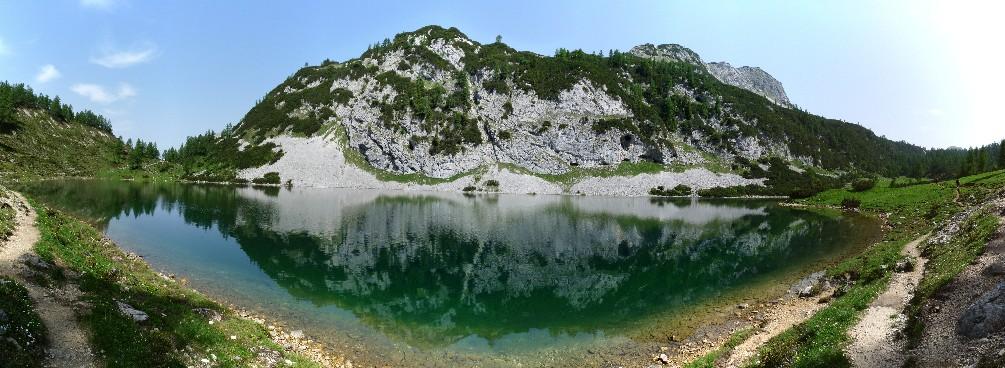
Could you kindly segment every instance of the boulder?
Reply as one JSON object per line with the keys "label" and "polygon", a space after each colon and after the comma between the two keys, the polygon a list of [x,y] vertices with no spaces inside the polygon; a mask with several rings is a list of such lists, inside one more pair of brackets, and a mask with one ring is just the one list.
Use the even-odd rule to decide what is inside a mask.
{"label": "boulder", "polygon": [[1000,276],[1005,275],[1005,262],[998,261],[990,265],[983,270],[982,273],[985,276]]}
{"label": "boulder", "polygon": [[1005,326],[1005,283],[1000,283],[996,286],[982,295],[964,311],[959,320],[957,326],[957,333],[968,338],[982,338],[996,332],[1002,331]]}
{"label": "boulder", "polygon": [[127,304],[122,302],[116,302],[119,310],[121,313],[131,318],[137,322],[141,322],[147,320],[149,317],[145,312],[138,310]]}
{"label": "boulder", "polygon": [[191,311],[202,316],[208,320],[214,322],[218,322],[222,320],[222,315],[215,310],[208,308],[196,308]]}
{"label": "boulder", "polygon": [[815,272],[799,281],[799,282],[790,288],[790,292],[801,297],[810,297],[818,295],[822,290],[821,282],[822,282],[825,275],[821,270],[820,272]]}
{"label": "boulder", "polygon": [[264,347],[256,347],[251,349],[256,355],[256,362],[260,365],[266,367],[275,367],[283,360],[282,355],[280,352]]}
{"label": "boulder", "polygon": [[914,263],[909,260],[905,260],[897,261],[894,267],[894,271],[901,273],[906,272],[910,272],[914,270]]}

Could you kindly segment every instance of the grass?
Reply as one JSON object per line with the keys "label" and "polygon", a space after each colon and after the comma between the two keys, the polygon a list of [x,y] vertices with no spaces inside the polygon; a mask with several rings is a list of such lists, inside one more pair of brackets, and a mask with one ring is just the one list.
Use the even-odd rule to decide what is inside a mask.
{"label": "grass", "polygon": [[177,181],[184,176],[184,170],[181,165],[176,164],[164,161],[149,161],[143,165],[142,169],[131,169],[124,167],[103,170],[98,172],[94,177],[104,179],[131,180],[137,180],[161,182],[168,182]]}
{"label": "grass", "polygon": [[[75,274],[79,276],[78,284],[90,309],[81,315],[81,320],[91,333],[93,347],[107,367],[179,367],[191,365],[201,359],[212,359],[216,367],[241,367],[255,360],[257,347],[283,352],[270,338],[264,327],[254,322],[236,316],[226,308],[202,295],[175,282],[162,278],[143,262],[126,256],[113,244],[106,242],[100,233],[90,226],[58,211],[44,207],[33,201],[38,215],[37,225],[42,236],[35,249],[41,258],[62,266],[50,276],[55,282],[65,282]],[[149,320],[137,322],[119,312],[116,304],[120,301],[148,314]],[[208,308],[220,312],[224,317],[220,323],[208,324],[207,319],[195,312],[194,308]],[[286,358],[301,366],[315,366],[301,356],[287,354]]]}
{"label": "grass", "polygon": [[0,367],[41,367],[44,360],[47,337],[47,331],[39,316],[34,310],[34,305],[25,288],[6,276],[0,278]]}
{"label": "grass", "polygon": [[753,334],[754,329],[749,327],[740,330],[731,335],[724,345],[715,350],[710,352],[703,356],[698,358],[684,366],[684,368],[712,368],[716,367],[716,361],[742,343]]}
{"label": "grass", "polygon": [[[846,198],[860,199],[863,213],[876,216],[887,215],[890,228],[885,232],[883,240],[856,257],[847,260],[828,270],[828,276],[848,275],[857,280],[844,295],[835,298],[831,304],[807,320],[775,337],[759,349],[757,357],[747,364],[752,367],[848,367],[850,362],[843,352],[849,341],[846,331],[858,321],[860,314],[887,285],[892,264],[901,258],[900,252],[905,244],[933,230],[937,224],[960,212],[965,206],[978,205],[991,194],[1005,187],[1005,170],[961,178],[960,202],[956,202],[956,187],[954,182],[929,183],[890,189],[888,179],[879,181],[873,189],[854,193],[846,189],[829,190],[799,202],[806,205],[836,207]],[[910,324],[914,334],[919,334],[923,326],[918,326],[918,311],[925,300],[962,270],[983,251],[983,247],[997,226],[997,217],[984,211],[978,211],[965,221],[964,230],[948,244],[923,248],[929,263],[916,295],[908,309]]]}

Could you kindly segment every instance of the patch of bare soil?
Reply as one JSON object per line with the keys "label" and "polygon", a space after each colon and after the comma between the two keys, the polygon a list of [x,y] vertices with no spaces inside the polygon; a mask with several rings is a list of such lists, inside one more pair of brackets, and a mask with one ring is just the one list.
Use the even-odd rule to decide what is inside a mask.
{"label": "patch of bare soil", "polygon": [[786,330],[804,321],[828,304],[821,303],[818,298],[802,298],[792,295],[765,306],[759,313],[762,317],[761,326],[746,340],[734,348],[725,361],[724,367],[739,367],[756,355],[757,349],[769,340]]}
{"label": "patch of bare soil", "polygon": [[34,283],[32,275],[42,269],[54,267],[37,258],[32,249],[40,236],[35,224],[36,213],[20,194],[11,192],[8,200],[16,212],[16,227],[13,234],[0,248],[0,274],[10,276],[26,287],[35,303],[36,310],[49,332],[46,367],[70,367],[75,368],[96,366],[94,356],[90,349],[87,332],[80,327],[74,310],[78,305],[79,291],[75,285],[67,284],[60,287],[47,287]]}

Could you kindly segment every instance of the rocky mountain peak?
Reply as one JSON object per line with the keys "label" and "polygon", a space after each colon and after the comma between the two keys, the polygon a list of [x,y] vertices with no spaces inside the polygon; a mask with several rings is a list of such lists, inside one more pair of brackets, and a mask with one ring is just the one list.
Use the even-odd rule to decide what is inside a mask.
{"label": "rocky mountain peak", "polygon": [[781,82],[777,80],[769,74],[760,68],[756,67],[744,66],[738,68],[733,66],[726,62],[713,62],[706,64],[707,70],[717,79],[724,83],[748,90],[764,97],[778,105],[791,108],[794,107],[787,96]]}
{"label": "rocky mountain peak", "polygon": [[705,65],[698,54],[686,47],[676,44],[665,44],[655,45],[648,43],[633,47],[628,53],[639,57],[648,58],[660,61],[672,61],[688,63],[696,65]]}

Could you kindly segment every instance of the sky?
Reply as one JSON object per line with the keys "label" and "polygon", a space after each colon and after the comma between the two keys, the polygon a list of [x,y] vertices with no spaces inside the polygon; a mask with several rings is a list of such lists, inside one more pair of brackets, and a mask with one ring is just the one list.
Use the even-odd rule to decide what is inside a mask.
{"label": "sky", "polygon": [[75,0],[28,1],[0,0],[0,80],[28,84],[41,93],[57,95],[79,109],[91,109],[111,119],[116,135],[156,142],[160,148],[181,144],[186,137],[235,123],[266,93],[306,63],[317,64],[327,58],[339,61],[359,56],[372,43],[431,24],[456,27],[478,42],[489,43],[499,34],[510,47],[550,55],[558,48],[595,50],[628,49],[642,43],[677,43],[693,49],[707,61],[727,61],[734,65],[759,66],[782,82],[791,101],[810,113],[861,124],[890,139],[906,141],[926,147],[977,146],[1005,138],[1005,123],[1000,106],[1005,100],[1005,68],[999,67],[1005,57],[1005,1],[860,0],[830,1],[454,1],[191,1]]}

